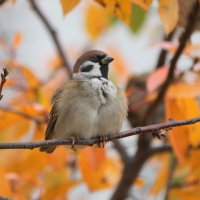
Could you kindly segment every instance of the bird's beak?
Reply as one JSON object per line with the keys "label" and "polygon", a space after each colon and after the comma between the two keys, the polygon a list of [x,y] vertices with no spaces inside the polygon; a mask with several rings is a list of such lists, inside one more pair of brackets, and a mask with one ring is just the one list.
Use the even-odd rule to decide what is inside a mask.
{"label": "bird's beak", "polygon": [[110,63],[115,59],[111,57],[106,55],[101,61],[102,64],[108,64]]}

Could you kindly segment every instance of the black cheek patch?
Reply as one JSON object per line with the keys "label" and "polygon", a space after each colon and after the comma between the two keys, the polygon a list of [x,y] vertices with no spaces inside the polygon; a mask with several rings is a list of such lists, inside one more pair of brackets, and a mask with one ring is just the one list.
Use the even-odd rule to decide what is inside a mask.
{"label": "black cheek patch", "polygon": [[81,69],[81,72],[89,72],[93,69],[93,65],[88,65],[86,66]]}
{"label": "black cheek patch", "polygon": [[100,68],[102,76],[103,77],[107,79],[108,79],[108,65],[102,65]]}

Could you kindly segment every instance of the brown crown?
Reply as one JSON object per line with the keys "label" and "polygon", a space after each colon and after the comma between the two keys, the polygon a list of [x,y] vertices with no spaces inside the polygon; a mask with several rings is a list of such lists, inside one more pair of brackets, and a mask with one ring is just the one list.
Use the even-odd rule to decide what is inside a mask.
{"label": "brown crown", "polygon": [[86,52],[78,58],[73,68],[73,73],[78,73],[80,66],[82,63],[88,60],[93,56],[101,56],[106,55],[106,53],[102,51],[96,50],[90,50],[92,51],[88,51]]}

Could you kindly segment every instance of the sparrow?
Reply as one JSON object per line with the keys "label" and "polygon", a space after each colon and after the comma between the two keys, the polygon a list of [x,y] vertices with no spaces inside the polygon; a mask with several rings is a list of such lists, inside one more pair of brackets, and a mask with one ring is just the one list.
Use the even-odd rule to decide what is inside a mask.
{"label": "sparrow", "polygon": [[[109,65],[114,59],[104,52],[97,50],[93,50],[85,53],[78,58],[73,68],[73,79],[68,81],[64,85],[57,89],[52,98],[52,107],[48,124],[45,135],[45,140],[56,139],[65,139],[73,137],[76,138],[83,138],[87,139],[98,136],[103,138],[109,135],[115,134],[120,131],[123,121],[127,114],[127,100],[122,89],[121,89],[108,79],[108,75]],[[57,146],[41,147],[39,151],[44,151],[51,154]]]}

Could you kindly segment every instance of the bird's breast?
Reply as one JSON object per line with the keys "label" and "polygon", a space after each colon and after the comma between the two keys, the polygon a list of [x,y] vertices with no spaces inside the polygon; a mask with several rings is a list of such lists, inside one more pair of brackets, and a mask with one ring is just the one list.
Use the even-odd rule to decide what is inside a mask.
{"label": "bird's breast", "polygon": [[92,80],[91,78],[90,84],[92,88],[95,92],[100,102],[100,104],[106,104],[110,102],[111,101],[116,98],[117,90],[117,89],[114,84],[110,81],[104,78],[93,78]]}

